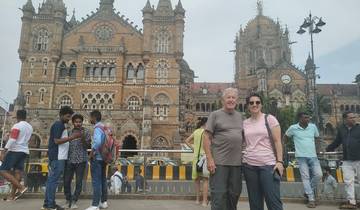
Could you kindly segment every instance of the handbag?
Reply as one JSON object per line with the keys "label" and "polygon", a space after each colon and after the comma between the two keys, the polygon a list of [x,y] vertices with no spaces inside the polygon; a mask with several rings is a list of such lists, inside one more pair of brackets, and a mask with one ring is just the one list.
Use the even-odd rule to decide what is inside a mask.
{"label": "handbag", "polygon": [[[196,166],[196,170],[197,172],[201,172],[201,173],[203,172],[203,168],[205,160],[204,162],[202,159],[201,157],[200,159],[200,152],[203,139],[204,130],[203,133],[202,133],[199,147],[197,159]],[[201,161],[203,162],[200,162]]]}
{"label": "handbag", "polygon": [[[265,114],[265,125],[267,129],[268,134],[270,141],[274,154],[276,161],[278,161],[277,153],[274,140],[273,137],[272,132],[271,130],[267,119],[269,114]],[[286,159],[283,159],[283,163],[284,167],[286,167],[285,164],[286,163]],[[284,147],[282,143],[283,150],[283,154],[285,154]]]}

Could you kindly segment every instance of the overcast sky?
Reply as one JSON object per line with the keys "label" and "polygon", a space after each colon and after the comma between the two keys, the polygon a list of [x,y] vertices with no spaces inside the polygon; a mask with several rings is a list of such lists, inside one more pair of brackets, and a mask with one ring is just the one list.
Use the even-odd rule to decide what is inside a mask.
{"label": "overcast sky", "polygon": [[[186,12],[186,19],[184,47],[185,58],[197,77],[196,81],[219,82],[232,82],[234,77],[234,55],[229,51],[234,49],[234,38],[241,25],[245,27],[248,21],[256,16],[256,0],[181,0]],[[270,0],[263,0],[264,10],[263,14],[274,19],[279,19],[282,26],[288,25],[290,33],[290,40],[298,42],[291,46],[294,64],[302,69],[310,49],[310,38],[309,34],[297,35],[296,31],[310,11],[316,16],[322,17],[326,24],[320,34],[314,36],[315,63],[317,58],[326,56],[360,39],[360,28],[357,21],[360,21],[360,0],[354,0]],[[17,51],[19,44],[22,12],[18,8],[25,4],[27,0],[1,0],[0,7],[0,27],[2,31],[0,41],[0,61],[1,65],[0,72],[0,97],[9,102],[13,101],[17,93],[20,68],[20,62]],[[142,15],[141,11],[147,0],[115,0],[115,8],[136,24],[142,27]],[[80,20],[98,7],[100,0],[64,0],[70,18],[75,7],[77,20]],[[351,83],[355,76],[355,72],[360,72],[360,66],[347,74],[341,71],[335,76],[330,77],[322,76],[321,83]],[[42,0],[33,0],[33,3],[36,9]],[[150,0],[151,4],[157,5],[158,0]],[[178,0],[172,0],[173,6],[177,4]],[[0,99],[0,106],[4,104]]]}

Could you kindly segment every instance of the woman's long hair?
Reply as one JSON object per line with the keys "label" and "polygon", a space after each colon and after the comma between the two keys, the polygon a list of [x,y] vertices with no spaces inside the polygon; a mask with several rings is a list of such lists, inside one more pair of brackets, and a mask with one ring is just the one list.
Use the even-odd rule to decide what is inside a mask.
{"label": "woman's long hair", "polygon": [[196,128],[197,129],[201,127],[206,124],[208,118],[206,117],[199,117],[198,120]]}

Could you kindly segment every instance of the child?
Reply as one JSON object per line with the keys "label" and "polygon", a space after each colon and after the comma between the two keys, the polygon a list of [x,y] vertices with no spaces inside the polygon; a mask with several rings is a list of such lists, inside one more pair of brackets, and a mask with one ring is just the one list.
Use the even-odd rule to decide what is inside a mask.
{"label": "child", "polygon": [[331,171],[330,167],[326,166],[324,169],[324,171],[325,171],[323,180],[324,184],[323,193],[326,199],[334,199],[335,197],[335,193],[337,186],[337,182],[333,176],[331,175]]}
{"label": "child", "polygon": [[115,172],[111,177],[110,179],[111,181],[111,191],[115,193],[115,195],[121,194],[120,193],[122,188],[123,176],[119,169],[115,166],[114,168]]}

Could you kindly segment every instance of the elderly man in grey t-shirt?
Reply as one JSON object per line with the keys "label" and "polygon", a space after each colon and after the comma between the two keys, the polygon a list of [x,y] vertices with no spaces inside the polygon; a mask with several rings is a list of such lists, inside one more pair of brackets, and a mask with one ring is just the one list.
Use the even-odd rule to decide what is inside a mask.
{"label": "elderly man in grey t-shirt", "polygon": [[207,166],[210,173],[211,203],[211,210],[236,210],[242,187],[242,174],[241,170],[242,150],[242,141],[243,119],[241,114],[235,110],[238,97],[238,91],[234,88],[228,88],[224,90],[222,98],[223,104],[223,108],[219,110],[212,112],[209,117],[206,126],[206,133],[203,144],[207,159]]}

